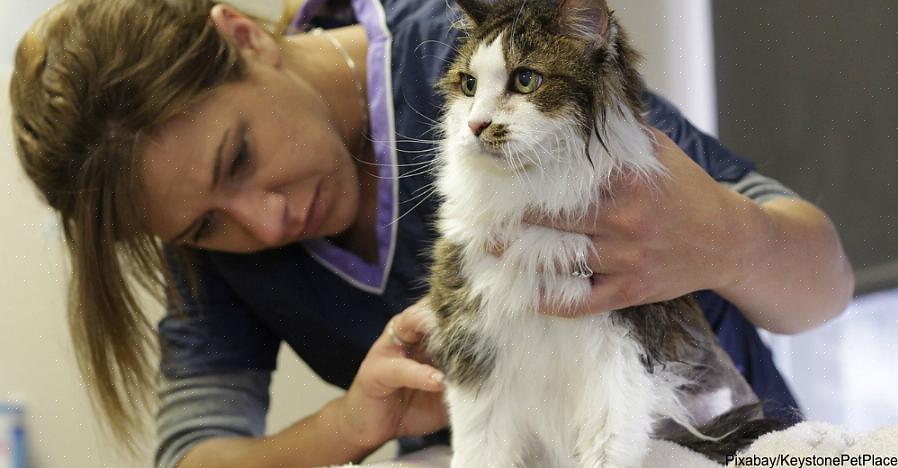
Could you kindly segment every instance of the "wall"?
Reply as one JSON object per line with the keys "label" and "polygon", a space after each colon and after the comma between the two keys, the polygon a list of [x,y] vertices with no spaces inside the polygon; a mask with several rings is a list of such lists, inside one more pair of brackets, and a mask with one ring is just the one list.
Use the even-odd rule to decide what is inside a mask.
{"label": "wall", "polygon": [[621,19],[621,23],[645,58],[642,70],[647,85],[671,101],[699,128],[711,134],[717,133],[716,96],[714,62],[714,51],[711,24],[711,6],[708,0],[654,1],[640,1],[610,0],[609,5]]}
{"label": "wall", "polygon": [[859,293],[898,287],[898,244],[895,240],[898,211],[898,88],[898,10],[893,0],[870,0],[851,5],[835,0],[799,0],[793,1],[761,0],[750,2],[715,2],[717,57],[722,137],[735,151],[750,155],[766,173],[779,179],[828,212],[840,230],[845,248],[855,267]]}

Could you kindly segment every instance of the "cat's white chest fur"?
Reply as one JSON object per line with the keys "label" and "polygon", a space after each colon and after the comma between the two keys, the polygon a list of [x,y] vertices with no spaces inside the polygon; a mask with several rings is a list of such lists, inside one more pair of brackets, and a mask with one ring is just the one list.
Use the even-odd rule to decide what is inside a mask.
{"label": "cat's white chest fur", "polygon": [[[559,467],[606,466],[597,462],[606,457],[604,449],[615,446],[621,453],[618,466],[632,466],[632,462],[639,460],[641,447],[647,442],[651,428],[653,411],[662,395],[654,381],[640,369],[638,351],[633,342],[625,337],[626,330],[611,323],[606,315],[576,320],[551,319],[530,316],[509,324],[499,333],[494,371],[476,392],[450,387],[447,394],[452,413],[453,427],[462,432],[454,436],[457,457],[452,466],[496,466]],[[615,439],[605,446],[600,442],[606,435]],[[489,464],[483,464],[485,452],[491,452]]]}

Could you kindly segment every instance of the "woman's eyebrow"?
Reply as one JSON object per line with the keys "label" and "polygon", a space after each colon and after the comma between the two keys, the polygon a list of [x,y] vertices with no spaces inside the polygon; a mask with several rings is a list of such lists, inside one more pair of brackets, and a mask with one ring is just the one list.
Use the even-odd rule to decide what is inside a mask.
{"label": "woman's eyebrow", "polygon": [[217,147],[216,153],[213,164],[213,172],[211,186],[208,193],[214,192],[220,177],[223,155],[222,149],[227,141],[230,133],[230,127],[225,132]]}
{"label": "woman's eyebrow", "polygon": [[[223,148],[228,139],[230,132],[230,127],[225,132],[217,147],[213,161],[212,174],[212,178],[210,186],[209,193],[213,192],[217,186],[220,176],[223,157]],[[199,219],[196,219],[182,231],[170,239],[168,243],[174,244],[182,242],[198,224]]]}

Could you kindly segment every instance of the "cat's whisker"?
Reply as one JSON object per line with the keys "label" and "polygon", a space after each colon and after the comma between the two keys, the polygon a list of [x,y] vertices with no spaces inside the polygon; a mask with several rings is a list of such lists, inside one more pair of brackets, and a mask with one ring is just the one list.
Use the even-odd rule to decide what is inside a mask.
{"label": "cat's whisker", "polygon": [[394,176],[386,177],[381,176],[374,174],[370,174],[375,177],[382,180],[397,180],[409,178],[424,175],[432,171],[433,169],[432,165],[424,165],[401,175],[393,177]]}
{"label": "cat's whisker", "polygon": [[[408,203],[413,202],[418,199],[422,197],[428,197],[433,194],[436,187],[432,184],[428,184],[418,189],[413,193],[418,195],[416,195],[406,200],[401,201],[400,204]],[[418,193],[423,189],[428,190],[419,194]]]}
{"label": "cat's whisker", "polygon": [[375,174],[369,173],[369,175],[376,179],[381,180],[397,180],[404,179],[416,176],[422,175],[425,173],[409,174],[404,174],[400,176],[382,176]]}
{"label": "cat's whisker", "polygon": [[457,54],[461,53],[457,48],[452,45],[435,39],[430,40],[426,40],[421,42],[415,49],[416,52],[421,47],[426,44],[431,43],[435,43],[444,46],[453,51]]}
{"label": "cat's whisker", "polygon": [[438,129],[440,126],[440,122],[429,116],[424,114],[417,109],[415,107],[407,98],[407,97],[403,92],[402,95],[403,99],[406,105],[419,116],[425,119],[426,123],[432,124],[432,129]]}
{"label": "cat's whisker", "polygon": [[357,158],[356,159],[358,162],[369,166],[384,167],[415,167],[425,165],[435,164],[435,161],[425,161],[410,163],[403,164],[395,163],[381,163],[365,161]]}
{"label": "cat's whisker", "polygon": [[395,141],[395,143],[413,143],[437,145],[439,142],[439,140],[433,139],[425,139],[407,136],[396,134],[401,138],[396,140],[381,140],[367,139],[371,142],[386,143],[390,143]]}
{"label": "cat's whisker", "polygon": [[[425,161],[414,163],[402,164],[382,163],[366,161],[357,156],[353,155],[352,157],[354,161],[369,167],[378,167],[376,168],[385,167],[389,168],[396,167],[414,167],[413,171],[423,168],[428,168],[435,163],[432,161]],[[383,177],[376,174],[370,173],[373,176],[380,179],[396,179],[403,178],[405,175],[398,177]]]}
{"label": "cat's whisker", "polygon": [[407,173],[399,177],[404,178],[422,175],[432,172],[435,168],[434,165],[425,165],[410,171]]}
{"label": "cat's whisker", "polygon": [[[520,178],[526,178],[527,187],[531,189],[535,187],[531,178],[526,164],[523,160],[524,153],[512,150],[507,144],[502,146],[502,151],[505,158],[511,166],[513,177]],[[527,159],[530,160],[529,156]]]}
{"label": "cat's whisker", "polygon": [[438,189],[434,187],[427,192],[423,199],[422,199],[416,204],[411,208],[401,215],[394,220],[387,224],[387,226],[391,226],[396,223],[397,223],[403,218],[413,211],[419,206],[429,199]]}
{"label": "cat's whisker", "polygon": [[512,174],[517,178],[523,170],[523,166],[517,157],[516,153],[512,151],[507,145],[503,145],[502,152],[504,156],[506,161],[510,164],[512,170]]}
{"label": "cat's whisker", "polygon": [[526,179],[527,185],[531,190],[535,188],[535,184],[534,184],[532,179],[530,176],[530,171],[526,169],[526,166],[522,161],[521,166],[521,171]]}
{"label": "cat's whisker", "polygon": [[426,184],[418,188],[411,193],[412,196],[414,196],[423,190],[425,190],[429,188],[434,187],[435,182],[431,182],[431,183]]}
{"label": "cat's whisker", "polygon": [[[431,155],[433,151],[432,147],[427,149],[418,149],[414,150],[408,149],[397,149],[397,153],[416,155],[415,158],[416,158],[420,155]],[[415,164],[422,164],[426,162],[420,162]]]}
{"label": "cat's whisker", "polygon": [[422,60],[432,59],[436,59],[442,62],[447,64],[451,64],[453,62],[450,60],[446,59],[446,58],[435,55],[423,55],[419,58]]}
{"label": "cat's whisker", "polygon": [[[532,144],[539,146],[543,153],[547,157],[547,161],[540,158],[540,162],[559,162],[564,161],[566,162],[571,161],[563,156],[569,153],[570,145],[567,138],[562,138],[558,130],[551,130],[529,129],[528,132],[532,135],[528,135]],[[549,135],[555,140],[554,151],[545,147],[544,140],[536,138],[533,134],[540,135]]]}
{"label": "cat's whisker", "polygon": [[[552,159],[553,152],[546,148],[542,140],[534,137],[530,137],[533,139],[532,144],[536,146],[541,152],[537,154],[537,162],[536,162],[539,166],[543,166],[543,158],[540,156],[546,156]],[[556,137],[556,144],[557,142],[557,135]]]}

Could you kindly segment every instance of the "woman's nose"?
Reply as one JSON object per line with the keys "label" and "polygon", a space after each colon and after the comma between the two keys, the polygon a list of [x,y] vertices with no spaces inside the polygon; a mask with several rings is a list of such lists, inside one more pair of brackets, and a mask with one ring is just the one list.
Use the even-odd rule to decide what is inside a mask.
{"label": "woman's nose", "polygon": [[261,189],[244,189],[232,197],[228,209],[232,218],[242,226],[244,230],[261,243],[268,246],[278,245],[283,239],[285,234],[285,219],[286,199],[284,195],[277,192]]}

